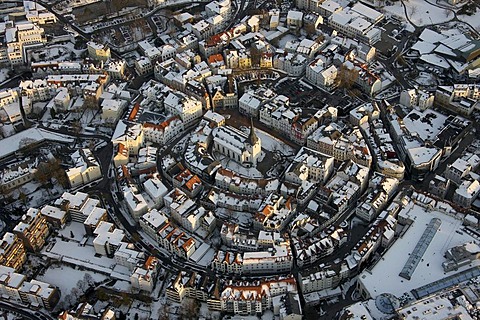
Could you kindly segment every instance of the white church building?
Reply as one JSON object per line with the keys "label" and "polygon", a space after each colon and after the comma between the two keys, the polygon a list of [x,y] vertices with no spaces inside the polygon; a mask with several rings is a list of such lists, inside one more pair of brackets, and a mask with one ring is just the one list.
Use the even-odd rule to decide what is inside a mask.
{"label": "white church building", "polygon": [[261,140],[255,133],[252,121],[252,123],[249,134],[247,134],[231,126],[222,126],[214,129],[213,136],[213,151],[218,152],[243,165],[249,167],[254,167],[257,165],[259,157],[261,153]]}

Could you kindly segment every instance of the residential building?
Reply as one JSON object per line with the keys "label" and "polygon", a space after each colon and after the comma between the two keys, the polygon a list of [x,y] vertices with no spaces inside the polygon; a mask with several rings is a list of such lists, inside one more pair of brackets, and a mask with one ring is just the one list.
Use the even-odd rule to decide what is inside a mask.
{"label": "residential building", "polygon": [[17,271],[21,269],[26,261],[26,254],[25,247],[22,240],[15,234],[10,232],[6,232],[0,242],[0,265],[12,268]]}
{"label": "residential building", "polygon": [[93,59],[96,60],[106,62],[111,57],[110,48],[105,44],[101,44],[93,41],[89,41],[87,44],[87,48],[89,56]]}
{"label": "residential building", "polygon": [[102,178],[102,174],[100,166],[97,160],[89,148],[79,149],[79,150],[72,154],[72,159],[74,163],[75,167],[67,170],[66,172],[71,188],[75,188],[89,183]]}
{"label": "residential building", "polygon": [[93,245],[96,253],[102,255],[113,257],[117,249],[120,247],[125,236],[123,230],[115,228],[115,227],[112,223],[101,221],[93,233],[95,237],[93,241]]}
{"label": "residential building", "polygon": [[159,124],[155,124],[147,122],[143,124],[142,128],[144,135],[144,140],[164,145],[183,132],[184,128],[184,124],[178,115],[170,118]]}
{"label": "residential building", "polygon": [[17,188],[33,180],[36,172],[37,160],[24,159],[25,160],[10,166],[8,166],[0,172],[0,189],[4,192]]}
{"label": "residential building", "polygon": [[455,191],[452,199],[454,203],[460,206],[465,208],[469,208],[476,199],[480,193],[480,182],[476,179],[472,181],[470,180],[464,180]]}
{"label": "residential building", "polygon": [[38,209],[33,208],[29,208],[26,213],[22,216],[21,221],[18,222],[13,231],[23,242],[26,249],[32,252],[38,252],[42,249],[49,234],[49,228],[46,221],[45,217],[43,217]]}
{"label": "residential building", "polygon": [[417,107],[421,110],[427,109],[433,106],[434,98],[435,100],[435,95],[431,93],[421,90],[413,89],[408,90],[403,90],[400,95],[400,104],[404,105],[407,107]]}

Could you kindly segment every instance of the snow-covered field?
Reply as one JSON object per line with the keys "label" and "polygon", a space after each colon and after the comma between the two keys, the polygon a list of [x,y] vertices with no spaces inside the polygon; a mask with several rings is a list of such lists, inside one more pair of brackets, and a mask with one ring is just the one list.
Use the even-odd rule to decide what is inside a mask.
{"label": "snow-covered field", "polygon": [[0,83],[5,82],[3,81],[7,80],[9,69],[5,68],[1,68],[3,69],[0,69]]}
{"label": "snow-covered field", "polygon": [[[453,13],[449,10],[435,6],[430,4],[424,0],[411,0],[407,1],[404,1],[407,11],[408,16],[411,21],[418,26],[421,26],[433,24],[437,24],[449,21],[453,18]],[[384,7],[385,12],[400,18],[406,21],[405,15],[405,11],[401,1],[397,1],[393,5]]]}
{"label": "snow-covered field", "polygon": [[470,16],[466,15],[458,15],[458,19],[462,21],[466,22],[473,26],[479,33],[480,31],[480,10],[477,9],[477,13],[473,15]]}
{"label": "snow-covered field", "polygon": [[107,276],[89,271],[82,270],[78,270],[66,265],[60,266],[52,266],[46,270],[45,274],[38,277],[38,280],[43,281],[56,286],[60,289],[61,293],[61,297],[63,298],[72,291],[72,289],[77,287],[78,281],[83,281],[86,273],[90,274],[95,282],[100,282],[106,279]]}

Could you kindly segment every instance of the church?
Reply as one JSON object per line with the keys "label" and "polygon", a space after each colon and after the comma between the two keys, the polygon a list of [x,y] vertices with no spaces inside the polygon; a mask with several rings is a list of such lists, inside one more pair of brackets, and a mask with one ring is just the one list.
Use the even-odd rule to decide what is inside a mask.
{"label": "church", "polygon": [[213,151],[218,152],[239,163],[247,167],[256,167],[261,151],[261,140],[255,133],[252,120],[249,135],[231,126],[224,126],[213,129]]}

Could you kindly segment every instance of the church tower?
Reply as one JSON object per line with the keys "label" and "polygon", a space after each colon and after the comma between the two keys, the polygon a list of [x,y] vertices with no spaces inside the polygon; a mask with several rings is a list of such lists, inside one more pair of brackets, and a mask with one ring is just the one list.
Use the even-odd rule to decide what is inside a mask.
{"label": "church tower", "polygon": [[245,157],[247,162],[251,163],[254,168],[257,164],[258,158],[260,156],[261,150],[261,142],[260,138],[256,135],[254,128],[253,122],[253,118],[251,118],[251,123],[249,135],[247,140],[245,143],[245,149],[246,153]]}

